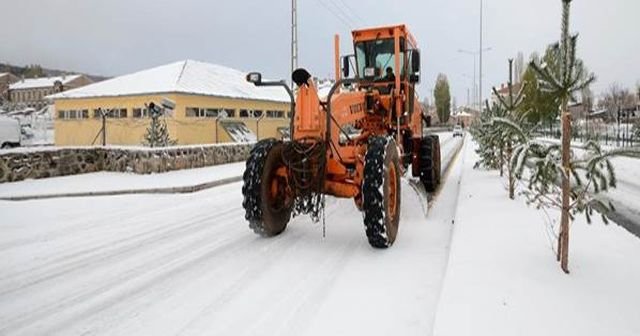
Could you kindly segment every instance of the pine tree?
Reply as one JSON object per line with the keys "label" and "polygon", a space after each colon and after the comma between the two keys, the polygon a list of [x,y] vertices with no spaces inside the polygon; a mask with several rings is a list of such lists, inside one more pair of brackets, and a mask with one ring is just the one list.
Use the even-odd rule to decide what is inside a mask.
{"label": "pine tree", "polygon": [[151,121],[146,131],[144,138],[143,144],[150,147],[165,147],[175,145],[177,141],[171,139],[166,122],[164,118],[161,121],[160,117],[164,114],[162,110],[152,102],[148,107],[151,117]]}
{"label": "pine tree", "polygon": [[567,107],[570,100],[575,101],[574,93],[590,85],[596,79],[593,74],[586,74],[584,65],[576,56],[577,35],[569,36],[570,4],[572,0],[562,0],[562,15],[561,38],[560,43],[552,46],[552,54],[557,56],[555,64],[536,65],[534,61],[531,65],[539,76],[541,90],[554,94],[561,101],[562,129],[562,149],[561,153],[562,161],[562,182],[561,223],[558,241],[558,255],[562,270],[568,274],[569,224],[570,219],[571,177],[570,153],[571,129],[571,115]]}
{"label": "pine tree", "polygon": [[500,175],[503,176],[504,142],[502,136],[499,131],[494,125],[494,120],[502,118],[506,115],[506,111],[498,104],[489,105],[488,101],[486,101],[486,108],[485,112],[481,114],[479,122],[473,125],[470,129],[471,134],[478,145],[478,149],[476,151],[480,157],[479,161],[475,163],[474,167],[483,167],[489,169],[500,169]]}
{"label": "pine tree", "polygon": [[[506,96],[501,95],[494,86],[493,91],[499,102],[499,104],[505,112],[505,119],[500,121],[514,122],[518,124],[524,122],[524,118],[516,114],[523,102],[524,84],[522,84],[518,92],[514,94],[513,79],[513,60],[509,59],[509,78],[507,87],[508,91]],[[513,147],[521,140],[525,140],[510,131],[512,129],[508,127],[500,127],[500,124],[496,124],[498,132],[501,133],[504,145],[504,155],[507,160],[501,159],[503,163],[509,161],[513,151]],[[515,198],[515,187],[516,179],[511,165],[507,165],[508,181],[508,192],[510,200]]]}

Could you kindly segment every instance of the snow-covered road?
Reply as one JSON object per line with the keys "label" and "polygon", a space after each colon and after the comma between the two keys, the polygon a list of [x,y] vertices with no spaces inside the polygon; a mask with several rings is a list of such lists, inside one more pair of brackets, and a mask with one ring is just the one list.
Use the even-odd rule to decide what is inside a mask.
{"label": "snow-covered road", "polygon": [[[281,236],[268,239],[259,238],[250,231],[243,217],[241,182],[186,195],[141,195],[58,199],[18,202],[0,202],[0,335],[68,335],[87,334],[110,335],[341,335],[419,335],[430,334],[447,260],[461,167],[454,164],[426,219],[420,199],[406,181],[402,185],[402,213],[398,238],[392,249],[380,250],[371,249],[366,241],[361,215],[350,200],[329,199],[326,211],[326,238],[322,238],[322,224],[314,224],[306,217],[295,218]],[[443,139],[443,156],[449,155],[457,140]]]}

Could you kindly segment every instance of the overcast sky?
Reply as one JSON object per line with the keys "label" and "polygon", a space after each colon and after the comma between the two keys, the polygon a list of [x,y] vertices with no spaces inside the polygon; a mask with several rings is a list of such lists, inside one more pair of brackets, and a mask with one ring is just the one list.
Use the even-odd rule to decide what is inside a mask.
{"label": "overcast sky", "polygon": [[[100,75],[115,76],[183,59],[193,59],[221,64],[243,70],[260,70],[271,78],[289,78],[290,56],[290,0],[173,0],[0,0],[2,27],[0,31],[0,60],[18,65],[38,63],[46,67],[75,70]],[[299,64],[318,77],[330,77],[333,73],[333,34],[338,33],[342,36],[342,53],[352,53],[349,32],[354,28],[406,22],[415,35],[422,50],[423,77],[419,92],[429,97],[438,73],[445,73],[449,78],[453,93],[459,104],[465,103],[471,83],[469,76],[473,75],[473,57],[457,52],[461,49],[477,50],[479,37],[479,0],[298,0],[299,47],[300,59]],[[599,79],[592,89],[598,93],[615,81],[631,89],[640,79],[640,0],[573,0],[571,30],[580,33],[579,55]],[[484,97],[488,95],[491,86],[507,80],[507,59],[522,51],[526,58],[534,51],[542,52],[546,45],[559,38],[561,0],[484,0],[484,46],[493,48],[484,55]]]}

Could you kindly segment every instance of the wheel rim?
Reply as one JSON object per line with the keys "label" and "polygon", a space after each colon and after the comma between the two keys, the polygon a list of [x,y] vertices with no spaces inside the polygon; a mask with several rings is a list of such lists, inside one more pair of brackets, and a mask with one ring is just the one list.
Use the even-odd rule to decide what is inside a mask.
{"label": "wheel rim", "polygon": [[274,174],[271,177],[269,185],[269,194],[270,198],[268,203],[271,209],[275,211],[281,211],[285,207],[286,201],[286,187],[285,185],[286,181],[281,177]]}
{"label": "wheel rim", "polygon": [[394,164],[391,164],[388,171],[388,179],[389,183],[388,200],[389,215],[391,216],[391,222],[396,217],[397,209],[397,179],[396,168]]}

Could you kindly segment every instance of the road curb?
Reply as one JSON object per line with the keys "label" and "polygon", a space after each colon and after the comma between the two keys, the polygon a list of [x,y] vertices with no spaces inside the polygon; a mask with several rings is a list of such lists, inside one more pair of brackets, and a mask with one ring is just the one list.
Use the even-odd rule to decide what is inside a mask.
{"label": "road curb", "polygon": [[57,198],[84,197],[109,196],[141,194],[170,194],[191,193],[241,181],[243,176],[236,176],[228,178],[187,186],[158,188],[136,189],[109,191],[88,192],[49,194],[16,196],[4,197],[0,197],[0,201],[16,201],[37,200]]}

